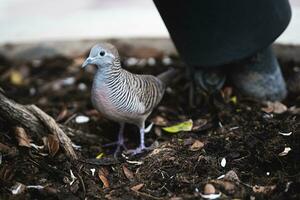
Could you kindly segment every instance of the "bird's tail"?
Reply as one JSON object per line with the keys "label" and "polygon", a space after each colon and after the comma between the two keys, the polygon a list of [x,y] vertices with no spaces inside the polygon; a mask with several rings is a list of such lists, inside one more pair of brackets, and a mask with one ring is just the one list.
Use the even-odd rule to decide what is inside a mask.
{"label": "bird's tail", "polygon": [[171,68],[166,71],[161,73],[162,74],[157,75],[157,78],[161,80],[161,81],[167,85],[170,83],[179,72],[179,70],[177,69]]}

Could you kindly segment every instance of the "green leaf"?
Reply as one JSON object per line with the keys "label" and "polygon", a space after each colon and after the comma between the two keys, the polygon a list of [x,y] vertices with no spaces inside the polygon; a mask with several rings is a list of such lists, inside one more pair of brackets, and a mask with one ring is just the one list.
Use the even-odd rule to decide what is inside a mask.
{"label": "green leaf", "polygon": [[190,118],[190,120],[183,122],[177,124],[172,126],[161,128],[165,131],[171,133],[177,133],[183,131],[191,131],[193,126],[193,122]]}

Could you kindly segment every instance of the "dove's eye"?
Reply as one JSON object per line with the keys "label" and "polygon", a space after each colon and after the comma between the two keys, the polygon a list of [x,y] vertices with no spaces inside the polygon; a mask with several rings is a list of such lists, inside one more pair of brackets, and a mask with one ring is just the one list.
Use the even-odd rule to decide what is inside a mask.
{"label": "dove's eye", "polygon": [[105,51],[100,51],[99,55],[102,56],[106,55],[105,54]]}

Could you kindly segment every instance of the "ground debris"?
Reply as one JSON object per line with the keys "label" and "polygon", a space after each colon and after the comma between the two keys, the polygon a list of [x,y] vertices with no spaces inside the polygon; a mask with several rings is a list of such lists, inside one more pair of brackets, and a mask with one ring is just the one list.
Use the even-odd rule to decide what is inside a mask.
{"label": "ground debris", "polygon": [[[300,184],[299,177],[296,176],[300,170],[299,149],[300,126],[299,115],[300,102],[298,96],[291,96],[282,103],[266,103],[249,100],[229,85],[225,86],[221,93],[210,96],[200,93],[190,94],[192,84],[185,77],[170,86],[161,103],[148,118],[147,125],[154,122],[154,127],[145,135],[147,147],[154,143],[152,151],[136,157],[113,157],[114,147],[105,148],[101,146],[116,140],[118,128],[116,124],[106,119],[94,109],[90,100],[91,81],[96,68],[90,67],[84,74],[80,67],[83,57],[69,58],[58,57],[18,64],[13,61],[10,66],[18,66],[10,68],[0,68],[1,95],[12,98],[16,101],[22,103],[17,105],[35,104],[58,122],[58,126],[72,141],[69,145],[78,144],[81,150],[76,150],[78,159],[74,161],[69,160],[60,143],[60,139],[37,117],[30,112],[26,113],[26,123],[8,123],[0,112],[0,199],[11,199],[19,195],[12,195],[12,189],[16,189],[22,184],[18,192],[22,191],[21,195],[29,199],[133,199],[198,199],[202,197],[228,199],[246,199],[253,197],[267,199],[300,198],[298,188]],[[168,55],[153,56],[152,52],[149,58],[139,58],[134,55],[124,59],[125,67],[134,72],[146,74],[158,74],[166,69],[161,66],[166,64],[181,69],[183,64],[176,56]],[[138,144],[138,133],[135,127],[126,124],[125,133],[127,149],[134,149]],[[183,126],[175,127],[177,134],[170,134],[162,129],[179,123],[188,122]],[[201,189],[207,184],[212,184],[216,191],[206,195]],[[11,69],[21,74],[22,80],[11,81]],[[15,134],[15,127],[21,127],[26,132]],[[187,98],[194,98],[193,105]],[[32,130],[32,124],[40,127]],[[32,107],[24,105],[26,111]],[[283,62],[282,66],[289,65]]]}

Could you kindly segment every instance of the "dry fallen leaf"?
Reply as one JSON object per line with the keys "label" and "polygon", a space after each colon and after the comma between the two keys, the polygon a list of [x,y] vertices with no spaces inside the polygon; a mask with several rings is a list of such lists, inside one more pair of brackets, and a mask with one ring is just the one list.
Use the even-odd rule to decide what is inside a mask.
{"label": "dry fallen leaf", "polygon": [[30,144],[31,141],[28,136],[24,128],[20,127],[15,127],[15,132],[18,142],[19,146],[31,147]]}
{"label": "dry fallen leaf", "polygon": [[140,190],[144,185],[143,183],[136,185],[132,187],[131,186],[131,190],[136,192]]}
{"label": "dry fallen leaf", "polygon": [[256,185],[252,187],[253,191],[253,192],[258,193],[262,193],[266,194],[272,192],[276,187],[275,185],[265,186],[260,186]]}
{"label": "dry fallen leaf", "polygon": [[107,177],[108,173],[107,169],[103,168],[100,168],[98,172],[98,176],[100,180],[101,180],[103,184],[103,188],[109,188],[110,185],[108,180]]}
{"label": "dry fallen leaf", "polygon": [[235,171],[231,170],[227,172],[224,177],[224,180],[231,181],[237,183],[241,182],[240,181],[238,176]]}
{"label": "dry fallen leaf", "polygon": [[204,147],[204,143],[198,140],[195,140],[193,144],[190,146],[190,150],[193,151],[197,151],[203,148]]}
{"label": "dry fallen leaf", "polygon": [[21,71],[13,70],[12,70],[10,74],[10,82],[14,85],[22,85],[24,81],[23,80],[23,75],[19,72]]}
{"label": "dry fallen leaf", "polygon": [[128,180],[129,179],[130,181],[134,180],[134,176],[132,172],[124,165],[122,167],[124,174]]}
{"label": "dry fallen leaf", "polygon": [[190,120],[182,122],[172,126],[166,127],[163,128],[164,131],[171,133],[177,133],[183,131],[191,131],[193,126],[193,122],[190,118]]}
{"label": "dry fallen leaf", "polygon": [[206,125],[208,121],[205,119],[198,119],[194,121],[192,130],[195,131],[197,131],[202,130],[200,129]]}
{"label": "dry fallen leaf", "polygon": [[8,165],[1,165],[2,167],[0,169],[0,180],[3,181],[11,181],[14,177],[15,173],[14,175],[14,171],[12,167]]}
{"label": "dry fallen leaf", "polygon": [[286,106],[280,102],[276,101],[277,102],[272,102],[268,101],[266,104],[266,107],[261,108],[261,110],[267,113],[271,113],[280,114],[286,112],[288,110],[287,106]]}
{"label": "dry fallen leaf", "polygon": [[58,136],[52,135],[48,135],[47,140],[47,145],[49,153],[53,158],[55,156],[59,149],[59,141],[57,137]]}
{"label": "dry fallen leaf", "polygon": [[161,116],[158,115],[156,116],[151,120],[155,125],[160,126],[166,126],[168,124],[168,120],[165,118]]}

